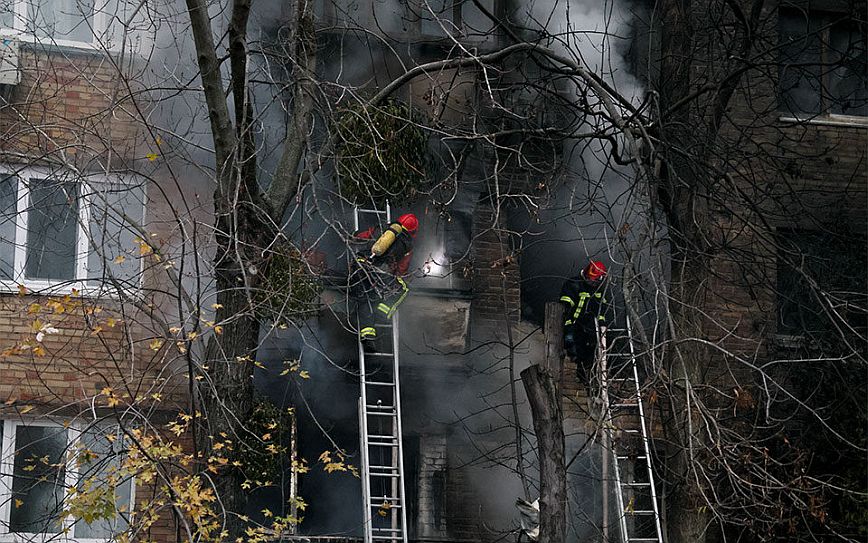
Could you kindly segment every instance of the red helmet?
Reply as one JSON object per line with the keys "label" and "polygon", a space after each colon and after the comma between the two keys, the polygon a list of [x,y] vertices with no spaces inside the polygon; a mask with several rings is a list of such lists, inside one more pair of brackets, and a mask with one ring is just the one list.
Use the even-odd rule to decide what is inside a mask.
{"label": "red helmet", "polygon": [[418,220],[414,214],[409,213],[403,215],[398,218],[397,222],[408,231],[412,233],[416,231],[418,227]]}
{"label": "red helmet", "polygon": [[594,281],[602,279],[607,273],[607,269],[603,262],[599,261],[590,261],[590,262],[583,272],[586,278]]}

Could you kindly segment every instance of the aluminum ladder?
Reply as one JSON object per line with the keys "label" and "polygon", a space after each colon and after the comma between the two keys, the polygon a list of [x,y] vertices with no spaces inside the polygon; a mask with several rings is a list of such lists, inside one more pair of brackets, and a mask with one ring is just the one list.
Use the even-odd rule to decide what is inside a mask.
{"label": "aluminum ladder", "polygon": [[[360,379],[359,420],[361,448],[361,473],[363,496],[364,542],[369,543],[381,542],[408,543],[405,503],[399,372],[399,338],[398,313],[388,322],[381,316],[376,324],[378,337],[368,350],[359,338],[358,348]],[[374,219],[381,230],[390,220],[390,208],[387,202],[384,210],[376,209],[354,208],[354,226],[356,231],[371,225],[362,223],[365,217]],[[362,303],[373,303],[369,300]]]}
{"label": "aluminum ladder", "polygon": [[[601,395],[604,409],[603,414],[610,450],[614,475],[619,528],[622,543],[664,543],[662,532],[657,493],[653,473],[647,421],[643,404],[631,324],[628,317],[625,329],[610,329],[600,340]],[[612,339],[611,345],[607,344],[607,335]]]}

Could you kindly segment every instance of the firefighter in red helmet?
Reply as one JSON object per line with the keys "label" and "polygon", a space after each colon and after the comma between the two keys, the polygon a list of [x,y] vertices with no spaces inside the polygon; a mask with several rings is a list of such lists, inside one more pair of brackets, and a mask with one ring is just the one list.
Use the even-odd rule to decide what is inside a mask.
{"label": "firefighter in red helmet", "polygon": [[560,298],[565,310],[564,335],[564,347],[568,356],[576,362],[579,380],[587,383],[598,351],[599,336],[605,333],[607,303],[605,292],[607,270],[604,262],[592,260],[577,276],[567,280],[563,285]]}
{"label": "firefighter in red helmet", "polygon": [[[371,227],[355,234],[355,238],[360,241],[373,242],[368,249],[359,255],[357,261],[363,274],[362,282],[371,283],[372,290],[379,291],[381,301],[376,304],[375,311],[390,320],[410,290],[403,278],[408,272],[412,254],[413,240],[419,225],[418,220],[414,214],[408,213],[401,216],[393,222],[375,239],[375,228]],[[372,319],[363,319],[371,322],[360,322],[360,336],[363,340],[376,338],[376,329]],[[383,280],[382,274],[363,269],[365,264],[371,264],[375,269],[387,265],[391,275],[394,279],[394,283],[390,280]]]}

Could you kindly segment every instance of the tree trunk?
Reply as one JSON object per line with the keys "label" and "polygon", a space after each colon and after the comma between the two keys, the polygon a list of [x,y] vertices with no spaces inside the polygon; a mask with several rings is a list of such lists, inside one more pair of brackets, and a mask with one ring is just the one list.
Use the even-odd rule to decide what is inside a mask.
{"label": "tree trunk", "polygon": [[700,257],[688,261],[673,254],[672,279],[672,297],[679,302],[671,307],[672,334],[676,340],[670,354],[667,370],[671,380],[669,404],[671,411],[668,428],[670,448],[667,455],[669,459],[667,480],[672,481],[669,502],[668,542],[673,543],[701,543],[705,541],[711,521],[711,509],[703,494],[708,460],[706,434],[701,427],[703,423],[697,403],[702,400],[703,380],[711,354],[705,345],[691,340],[704,337],[701,310],[707,290],[708,275]]}
{"label": "tree trunk", "polygon": [[555,302],[546,305],[546,356],[545,365],[532,365],[522,372],[521,376],[529,401],[537,441],[540,467],[540,529],[538,541],[542,543],[560,543],[565,541],[566,527],[566,486],[565,441],[559,386],[562,336],[563,308]]}

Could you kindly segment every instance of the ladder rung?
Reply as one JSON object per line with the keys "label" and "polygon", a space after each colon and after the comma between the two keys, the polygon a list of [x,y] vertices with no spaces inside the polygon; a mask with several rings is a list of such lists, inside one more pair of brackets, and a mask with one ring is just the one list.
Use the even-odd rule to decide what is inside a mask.
{"label": "ladder rung", "polygon": [[390,356],[394,356],[394,352],[367,352],[363,354],[366,356],[381,356],[385,357]]}
{"label": "ladder rung", "polygon": [[[394,406],[389,405],[375,404],[367,404],[366,407],[369,410],[375,413],[384,411],[388,410],[390,411],[394,411]],[[373,414],[372,412],[368,414]]]}
{"label": "ladder rung", "polygon": [[371,473],[370,472],[369,477],[374,478],[399,478],[400,476],[396,473],[391,474],[383,473]]}
{"label": "ladder rung", "polygon": [[647,456],[643,455],[629,456],[631,455],[616,455],[617,460],[627,460],[631,459],[638,460],[643,460],[647,459]]}
{"label": "ladder rung", "polygon": [[391,496],[372,496],[371,499],[374,500],[380,500],[381,504],[387,503],[392,506],[400,502],[400,498]]}
{"label": "ladder rung", "polygon": [[383,386],[392,387],[396,386],[394,382],[387,382],[369,381],[365,381],[365,384],[371,386]]}
{"label": "ladder rung", "polygon": [[613,406],[612,407],[620,408],[627,407],[634,407],[638,408],[639,407],[638,403],[615,403],[611,405]]}
{"label": "ladder rung", "polygon": [[385,528],[373,527],[371,528],[373,532],[394,533],[401,533],[402,531],[401,529],[397,528]]}
{"label": "ladder rung", "polygon": [[387,505],[383,503],[371,503],[371,508],[381,509],[385,507],[386,508],[390,510],[393,509],[401,509],[402,507],[401,505],[395,504],[389,504]]}
{"label": "ladder rung", "polygon": [[393,435],[379,434],[369,434],[367,439],[389,439],[393,440],[397,439],[397,436]]}
{"label": "ladder rung", "polygon": [[627,542],[630,543],[634,542],[638,543],[645,542],[653,542],[660,543],[662,540],[655,537],[653,538],[632,538],[632,537],[627,539]]}
{"label": "ladder rung", "polygon": [[389,447],[394,448],[398,447],[398,443],[396,442],[385,442],[377,441],[379,442],[369,441],[367,446],[380,447]]}
{"label": "ladder rung", "polygon": [[384,471],[398,471],[398,467],[396,466],[371,466],[369,469],[371,470],[380,469]]}
{"label": "ladder rung", "polygon": [[621,486],[632,487],[646,487],[650,486],[650,483],[646,482],[623,482],[622,481]]}
{"label": "ladder rung", "polygon": [[625,514],[636,515],[652,515],[656,514],[656,512],[652,510],[636,510],[632,511],[625,511]]}
{"label": "ladder rung", "polygon": [[381,541],[400,541],[402,540],[401,536],[377,535],[373,535],[371,536],[372,540]]}

